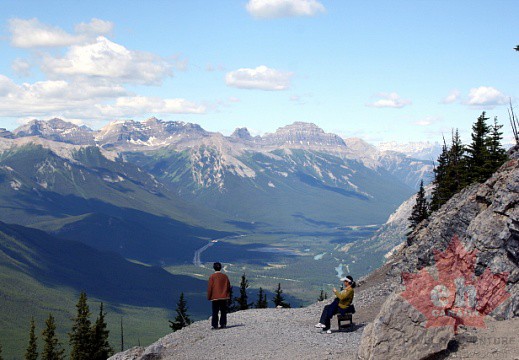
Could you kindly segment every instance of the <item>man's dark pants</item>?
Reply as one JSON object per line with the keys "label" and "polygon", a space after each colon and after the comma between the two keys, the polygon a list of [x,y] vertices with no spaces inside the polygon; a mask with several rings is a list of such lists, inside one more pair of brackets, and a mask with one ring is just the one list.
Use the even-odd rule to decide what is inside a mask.
{"label": "man's dark pants", "polygon": [[[218,322],[219,322],[220,327],[226,327],[227,323],[227,314],[228,310],[227,305],[228,299],[223,299],[225,300],[213,300],[212,303],[212,327],[214,328],[218,328]],[[217,320],[219,320],[219,316],[218,315],[219,311],[221,315],[220,317],[220,321]]]}

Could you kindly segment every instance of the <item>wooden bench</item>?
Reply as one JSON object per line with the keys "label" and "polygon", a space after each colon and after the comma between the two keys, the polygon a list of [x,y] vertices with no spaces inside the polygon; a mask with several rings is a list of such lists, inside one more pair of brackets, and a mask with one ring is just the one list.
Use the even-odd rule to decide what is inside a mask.
{"label": "wooden bench", "polygon": [[[339,312],[337,315],[338,325],[338,330],[340,331],[349,329],[350,331],[353,326],[353,322],[352,318],[353,314],[351,313],[346,313],[342,316]],[[350,321],[349,322],[349,323],[346,322]]]}

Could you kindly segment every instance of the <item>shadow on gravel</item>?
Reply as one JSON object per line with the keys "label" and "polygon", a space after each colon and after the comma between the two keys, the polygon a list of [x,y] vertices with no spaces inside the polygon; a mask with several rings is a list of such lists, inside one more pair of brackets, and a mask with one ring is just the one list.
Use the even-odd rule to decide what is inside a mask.
{"label": "shadow on gravel", "polygon": [[355,324],[357,323],[355,323],[342,330],[334,329],[333,328],[332,333],[345,333],[358,332],[356,331],[363,328],[367,325],[363,323]]}
{"label": "shadow on gravel", "polygon": [[245,326],[244,324],[237,324],[233,325],[227,325],[226,328],[222,329],[220,329],[218,330],[223,330],[231,328]]}

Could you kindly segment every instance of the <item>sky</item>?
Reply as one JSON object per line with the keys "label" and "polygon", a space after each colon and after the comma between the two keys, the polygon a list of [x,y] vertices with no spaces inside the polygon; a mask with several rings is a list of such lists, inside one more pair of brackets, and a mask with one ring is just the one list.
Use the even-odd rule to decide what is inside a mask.
{"label": "sky", "polygon": [[358,137],[375,144],[382,142],[440,141],[457,127],[465,144],[470,142],[471,126],[483,111],[503,125],[505,141],[512,141],[508,117],[509,102],[516,108],[519,101],[519,52],[513,49],[519,44],[519,0],[399,0],[361,1],[339,0],[132,0],[46,1],[0,0],[0,127],[12,130],[32,119],[46,120],[56,117],[98,129],[112,121],[130,119],[142,121],[154,116],[165,121],[182,121],[200,124],[204,129],[229,135],[237,127],[247,127],[252,135],[261,135],[297,121],[314,123],[324,130],[345,137]]}

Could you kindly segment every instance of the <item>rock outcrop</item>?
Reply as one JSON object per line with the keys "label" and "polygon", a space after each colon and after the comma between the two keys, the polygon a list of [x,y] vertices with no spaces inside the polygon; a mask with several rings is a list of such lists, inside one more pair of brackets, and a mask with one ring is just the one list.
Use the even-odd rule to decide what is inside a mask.
{"label": "rock outcrop", "polygon": [[[484,317],[469,318],[466,314],[460,314],[461,305],[472,301],[477,314],[489,315],[497,319],[510,319],[519,315],[519,159],[517,149],[510,154],[511,159],[483,184],[472,185],[456,195],[429,219],[421,224],[410,237],[407,244],[394,258],[391,273],[395,282],[395,291],[386,301],[374,322],[366,327],[359,351],[359,359],[424,359],[447,348],[450,341],[454,339],[458,324],[477,327],[483,325]],[[437,319],[432,319],[420,304],[419,300],[440,301],[442,312]],[[415,299],[405,294],[406,287],[423,286],[414,293]],[[427,293],[428,285],[436,285],[431,291]],[[446,282],[447,277],[453,281],[452,287]],[[460,242],[453,245],[453,238],[458,238]],[[412,281],[419,281],[413,285]],[[424,280],[420,283],[421,276]]]}

